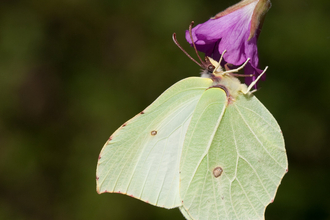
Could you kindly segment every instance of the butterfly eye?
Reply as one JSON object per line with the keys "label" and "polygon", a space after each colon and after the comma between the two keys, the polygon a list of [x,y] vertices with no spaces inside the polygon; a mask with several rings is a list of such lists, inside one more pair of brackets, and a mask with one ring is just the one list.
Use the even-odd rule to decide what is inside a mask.
{"label": "butterfly eye", "polygon": [[215,68],[215,66],[214,66],[210,64],[209,66],[208,64],[207,70],[208,68],[208,72],[213,73],[213,72]]}

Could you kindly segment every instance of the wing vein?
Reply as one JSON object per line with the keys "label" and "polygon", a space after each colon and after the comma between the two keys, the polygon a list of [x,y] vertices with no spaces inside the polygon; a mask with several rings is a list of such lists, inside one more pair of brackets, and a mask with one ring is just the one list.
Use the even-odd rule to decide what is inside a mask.
{"label": "wing vein", "polygon": [[[172,115],[176,116],[177,115],[182,111],[185,109],[181,107],[184,106],[186,103],[193,102],[188,99],[189,100],[182,103],[171,112],[176,112],[177,110],[181,108],[181,110],[177,113],[168,114],[167,116],[163,118],[163,121],[167,121],[166,119],[172,116]],[[161,140],[165,140],[169,138],[173,132],[177,130],[180,126],[179,126],[171,132],[168,136],[158,140],[151,148],[149,152],[148,151],[148,156],[145,158],[147,159],[154,148]],[[135,172],[137,168],[137,166],[135,166],[129,181],[126,191],[128,191],[130,185],[133,178]],[[143,130],[143,131],[139,137],[143,135],[144,131],[150,130],[150,126],[155,123],[153,122],[158,118],[156,117],[155,117],[147,128]],[[147,144],[147,142],[146,141],[143,147],[142,146],[142,151],[144,150]],[[137,161],[141,161],[140,160],[143,154],[141,153]],[[147,176],[145,179],[145,182],[150,172],[150,168],[149,168]],[[135,143],[139,138],[136,138],[132,145],[132,147]],[[143,191],[139,194],[142,195],[144,188],[145,183],[144,181],[143,187]],[[124,169],[122,169],[119,175],[120,176],[123,170]],[[171,120],[169,120],[169,121],[173,120],[174,117],[173,116]],[[144,165],[146,161],[145,159],[144,163]],[[126,162],[130,162],[132,161],[128,161]],[[166,123],[168,124],[170,122]]]}
{"label": "wing vein", "polygon": [[252,204],[247,194],[246,195],[246,191],[245,191],[243,186],[242,186],[240,182],[236,177],[236,180],[240,186],[242,190],[250,205],[254,211],[258,216],[260,216],[257,212],[255,208]]}
{"label": "wing vein", "polygon": [[230,189],[229,187],[230,191],[229,193],[230,195],[230,199],[232,206],[233,209],[237,218],[238,219],[239,219],[236,209],[233,203],[232,196],[232,191],[231,193],[232,185],[233,181],[236,179],[237,175],[237,171],[239,156],[239,152],[236,139],[235,135],[235,131],[233,127],[232,118],[230,116],[231,116],[229,111],[227,113],[229,114],[229,117],[228,117],[230,122],[229,122],[231,126],[232,130],[232,133],[233,137],[236,150],[237,154],[235,170],[235,174],[233,179],[231,181],[228,176],[228,178],[230,181]]}
{"label": "wing vein", "polygon": [[251,168],[258,178],[258,179],[261,184],[263,188],[267,193],[270,199],[271,199],[271,197],[269,193],[265,187],[265,186],[256,170],[255,169],[248,160],[241,156],[241,157]]}
{"label": "wing vein", "polygon": [[[205,152],[204,152],[201,160],[197,162],[199,165],[207,153],[208,152],[213,140],[215,134],[217,129],[218,129],[219,123],[223,115],[224,111],[225,108],[223,108],[222,112],[219,118],[218,119],[218,124],[213,130],[213,132],[207,147]],[[215,102],[217,103],[213,103],[206,106],[200,115],[197,121],[197,124],[196,122],[192,133],[195,133],[196,128],[200,121],[203,114],[206,110],[209,107],[213,105],[219,104],[221,102]],[[187,186],[187,188],[189,188],[191,184],[192,180],[196,174],[197,170],[199,166],[197,166],[193,173],[193,174]],[[188,145],[189,147],[192,139],[189,140],[189,145]],[[187,152],[189,149],[188,147]],[[185,156],[186,157],[187,153]],[[185,157],[184,160],[186,159]]]}
{"label": "wing vein", "polygon": [[282,166],[269,152],[265,147],[263,143],[260,140],[253,130],[247,122],[245,118],[243,116],[239,109],[238,109],[236,105],[235,107],[237,110],[239,114],[243,120],[246,125],[249,129],[256,139],[261,145],[262,147],[267,153],[278,165],[284,169],[286,168],[284,167],[282,167]]}
{"label": "wing vein", "polygon": [[[219,215],[218,210],[218,206],[216,196],[216,192],[215,181],[212,181],[212,173],[211,175],[211,179],[213,187],[213,192],[215,205],[216,215],[217,213],[217,218],[218,220],[220,216]],[[209,162],[209,157],[207,157],[207,165],[208,169],[210,167]],[[226,213],[226,210],[225,211]]]}
{"label": "wing vein", "polygon": [[260,114],[253,110],[242,105],[238,104],[235,104],[241,108],[243,108],[249,111],[254,113],[254,114],[259,116],[265,123],[269,125],[269,127],[271,127],[275,130],[280,132],[280,131],[277,127],[272,125],[261,116]]}

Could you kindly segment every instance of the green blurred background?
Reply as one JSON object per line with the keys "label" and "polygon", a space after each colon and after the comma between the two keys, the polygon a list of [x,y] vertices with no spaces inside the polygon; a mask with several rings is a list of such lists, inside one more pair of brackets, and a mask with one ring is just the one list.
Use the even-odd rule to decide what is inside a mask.
{"label": "green blurred background", "polygon": [[[164,1],[150,0],[88,0],[25,0],[1,0],[0,5],[0,210],[0,219],[87,219],[120,219],[184,219],[178,209],[168,210],[155,207],[124,195],[112,194],[97,195],[95,188],[95,172],[98,155],[107,138],[124,122],[142,110],[167,88],[182,78],[199,75],[199,67],[187,58],[172,42],[171,35],[175,31],[182,45],[193,55],[192,50],[185,41],[184,34],[191,20],[200,23],[236,2],[232,0],[169,0]],[[261,89],[255,94],[273,114],[283,130],[289,159],[289,172],[284,178],[274,202],[266,210],[266,219],[330,219],[330,71],[330,0],[283,0],[272,2],[273,6],[267,15],[259,41],[260,67],[268,66],[267,80],[260,83]]]}

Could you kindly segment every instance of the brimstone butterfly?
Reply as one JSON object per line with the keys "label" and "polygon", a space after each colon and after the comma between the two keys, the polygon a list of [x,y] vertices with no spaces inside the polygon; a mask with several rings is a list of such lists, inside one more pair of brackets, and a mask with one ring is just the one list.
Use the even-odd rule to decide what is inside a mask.
{"label": "brimstone butterfly", "polygon": [[203,72],[202,77],[190,77],[177,82],[157,98],[150,106],[128,121],[112,134],[100,153],[97,168],[97,193],[112,192],[126,194],[159,207],[170,208],[179,207],[183,215],[188,219],[263,219],[266,206],[273,201],[275,194],[283,176],[287,171],[288,166],[284,141],[281,131],[275,119],[250,91],[252,87],[262,75],[248,87],[231,74],[234,70],[224,72],[218,62],[208,58],[213,67]]}

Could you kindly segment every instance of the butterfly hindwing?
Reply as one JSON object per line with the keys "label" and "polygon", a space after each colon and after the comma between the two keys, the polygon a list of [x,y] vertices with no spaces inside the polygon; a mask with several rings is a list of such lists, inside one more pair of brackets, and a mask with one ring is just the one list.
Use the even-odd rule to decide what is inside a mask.
{"label": "butterfly hindwing", "polygon": [[[180,166],[182,179],[180,192],[182,197],[184,210],[190,219],[263,219],[266,206],[273,200],[277,189],[283,177],[287,170],[287,159],[285,150],[283,137],[280,129],[277,123],[273,117],[263,105],[252,95],[244,95],[240,94],[234,102],[228,104],[207,152],[201,157],[195,160],[195,168],[188,167],[188,163],[182,163]],[[194,157],[189,155],[192,151],[193,145],[185,143],[182,157]],[[189,147],[189,151],[185,149]]]}
{"label": "butterfly hindwing", "polygon": [[190,124],[187,133],[183,149],[182,158],[180,165],[180,195],[184,209],[187,213],[183,215],[191,217],[194,219],[206,219],[207,216],[197,218],[193,214],[201,209],[209,210],[214,203],[214,199],[210,200],[211,199],[208,195],[213,188],[213,182],[209,180],[212,178],[214,168],[210,166],[209,155],[208,153],[210,149],[214,136],[216,133],[220,124],[227,105],[227,97],[225,91],[219,88],[212,88],[205,91],[197,105]]}

